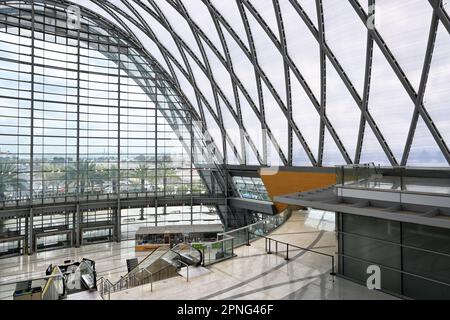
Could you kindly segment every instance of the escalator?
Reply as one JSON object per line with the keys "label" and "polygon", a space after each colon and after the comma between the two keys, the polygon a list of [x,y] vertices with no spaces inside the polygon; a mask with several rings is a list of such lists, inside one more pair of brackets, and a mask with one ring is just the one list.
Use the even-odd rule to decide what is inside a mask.
{"label": "escalator", "polygon": [[173,277],[179,276],[179,272],[182,268],[189,267],[196,267],[201,265],[203,257],[201,251],[185,243],[181,243],[170,249],[167,247],[160,247],[152,252],[133,269],[120,279],[117,283],[113,284],[104,278],[99,279],[99,287],[102,295],[111,293],[131,288],[137,286],[151,283]]}
{"label": "escalator", "polygon": [[61,265],[49,265],[45,273],[45,277],[30,279],[22,281],[16,283],[12,296],[14,300],[55,300],[68,299],[72,296],[79,294],[92,293],[96,293],[97,289],[97,283],[95,267],[95,262],[88,259],[83,259],[77,263],[70,260],[66,261]]}

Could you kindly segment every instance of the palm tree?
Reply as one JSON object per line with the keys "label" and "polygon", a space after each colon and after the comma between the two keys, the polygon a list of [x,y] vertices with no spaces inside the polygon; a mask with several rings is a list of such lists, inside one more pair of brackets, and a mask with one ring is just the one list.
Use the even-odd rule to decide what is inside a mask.
{"label": "palm tree", "polygon": [[[147,164],[139,164],[139,166],[133,171],[132,176],[135,178],[139,179],[140,183],[140,191],[143,192],[146,190],[145,185],[146,180],[150,178],[154,178],[154,170],[150,170],[152,169],[147,166]],[[140,211],[140,216],[139,220],[145,220],[144,215],[144,207],[142,207]]]}
{"label": "palm tree", "polygon": [[43,191],[46,192],[49,185],[51,186],[53,191],[56,190],[57,193],[59,191],[59,187],[62,182],[64,182],[65,174],[64,174],[62,166],[57,164],[44,164],[42,168]]}
{"label": "palm tree", "polygon": [[0,163],[0,201],[3,201],[5,198],[5,192],[10,188],[14,189],[17,191],[26,189],[25,183],[26,185],[26,180],[20,177],[16,165],[12,163]]}
{"label": "palm tree", "polygon": [[86,189],[90,189],[98,183],[102,184],[104,181],[104,177],[99,171],[96,164],[93,160],[83,160],[77,165],[75,164],[69,167],[67,171],[68,181],[69,179],[70,183],[76,185],[77,181],[77,172],[78,170],[79,184],[79,188],[78,192],[81,194],[85,193]]}
{"label": "palm tree", "polygon": [[118,193],[119,173],[118,166],[114,164],[106,171],[107,177],[106,176],[107,181],[111,181],[112,189],[112,193],[116,194],[117,193]]}

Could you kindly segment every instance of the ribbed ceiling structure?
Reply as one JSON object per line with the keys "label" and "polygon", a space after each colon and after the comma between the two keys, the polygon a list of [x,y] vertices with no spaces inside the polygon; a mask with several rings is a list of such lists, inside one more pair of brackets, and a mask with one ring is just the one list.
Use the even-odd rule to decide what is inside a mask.
{"label": "ribbed ceiling structure", "polygon": [[82,0],[73,3],[90,9],[119,27],[138,43],[167,71],[190,105],[195,109],[217,145],[222,147],[227,163],[253,165],[309,165],[320,166],[372,162],[385,165],[419,165],[448,166],[450,159],[448,143],[450,136],[449,102],[450,98],[450,27],[449,8],[439,0],[179,0],[116,0],[112,1]]}

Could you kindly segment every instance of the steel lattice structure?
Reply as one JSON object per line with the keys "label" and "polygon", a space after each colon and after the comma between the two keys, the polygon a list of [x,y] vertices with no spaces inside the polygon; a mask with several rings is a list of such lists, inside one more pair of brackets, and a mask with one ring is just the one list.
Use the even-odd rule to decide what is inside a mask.
{"label": "steel lattice structure", "polygon": [[[445,139],[449,130],[440,120],[439,111],[445,115],[443,107],[427,106],[427,93],[433,95],[433,89],[427,90],[427,80],[433,65],[433,55],[437,34],[442,48],[450,30],[450,18],[441,0],[396,1],[372,0],[367,1],[243,0],[215,1],[211,0],[117,1],[73,1],[93,10],[120,27],[145,48],[171,76],[173,81],[200,116],[221,148],[228,163],[253,164],[268,164],[278,162],[283,165],[310,164],[318,166],[337,163],[357,163],[370,160],[370,155],[379,150],[380,158],[371,161],[393,165],[405,165],[420,162],[447,166],[450,161],[450,152]],[[374,105],[384,86],[388,92],[390,82],[395,82],[397,96],[386,96],[387,103]],[[416,152],[428,148],[432,154],[423,155],[420,160],[410,160],[411,147]],[[399,109],[395,122],[389,122],[389,114],[379,116],[390,109]],[[314,51],[315,58],[301,60],[302,48]],[[303,117],[305,122],[315,125],[305,133],[304,125],[297,119]],[[381,77],[374,77],[374,68],[382,69]],[[331,91],[336,85],[341,87],[340,96]],[[350,48],[357,46],[362,50],[345,50],[346,46]],[[308,109],[307,113],[299,111],[299,105]],[[298,29],[298,40],[291,35]],[[381,88],[372,93],[372,86]],[[364,64],[355,68],[362,59]],[[436,69],[446,67],[440,64]]]}

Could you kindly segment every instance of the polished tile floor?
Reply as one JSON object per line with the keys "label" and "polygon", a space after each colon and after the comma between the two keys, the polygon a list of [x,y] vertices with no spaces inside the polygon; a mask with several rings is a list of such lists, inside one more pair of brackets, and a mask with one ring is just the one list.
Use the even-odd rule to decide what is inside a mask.
{"label": "polished tile floor", "polygon": [[[274,299],[393,299],[393,297],[379,292],[371,291],[364,287],[343,279],[330,276],[331,259],[317,254],[298,250],[289,250],[290,261],[284,260],[286,248],[281,245],[278,246],[278,254],[266,254],[264,240],[256,240],[249,246],[243,246],[235,250],[237,257],[211,266],[204,270],[190,270],[189,283],[184,272],[180,272],[181,276],[154,283],[152,293],[149,284],[110,295],[112,299]],[[0,259],[0,299],[11,299],[13,286],[1,286],[1,283],[42,276],[49,264],[59,264],[68,259],[77,260],[88,258],[96,261],[96,267],[99,277],[103,276],[114,282],[126,273],[126,259],[136,257],[141,260],[146,253],[135,253],[133,240],[120,243],[107,243],[40,253],[30,256],[24,256]],[[319,211],[295,212],[291,219],[271,234],[271,238],[334,255],[336,249],[336,243],[334,229],[334,215]],[[273,244],[272,251],[276,250]]]}
{"label": "polished tile floor", "polygon": [[[186,277],[177,277],[154,283],[152,292],[149,285],[134,288],[113,294],[110,299],[178,299],[182,300],[191,299],[282,299],[394,299],[393,297],[379,292],[371,291],[364,287],[340,278],[330,276],[331,259],[317,254],[298,250],[289,250],[290,261],[284,260],[286,248],[280,245],[278,249],[278,254],[266,254],[264,240],[258,240],[253,242],[251,246],[244,246],[235,250],[237,257],[208,267],[211,272],[190,278],[188,283]],[[271,234],[271,238],[330,254],[334,254],[336,250],[336,243],[334,229],[334,215],[318,211],[308,212],[296,212],[290,220]],[[271,251],[275,251],[274,244]]]}
{"label": "polished tile floor", "polygon": [[11,299],[15,286],[13,285],[5,286],[1,283],[17,281],[45,276],[45,271],[50,264],[56,265],[61,264],[66,260],[80,261],[84,257],[95,261],[98,278],[104,277],[115,283],[123,275],[127,272],[126,264],[126,260],[135,257],[141,259],[146,256],[146,253],[136,253],[134,249],[134,241],[124,241],[120,243],[106,243],[89,245],[78,248],[71,248],[38,253],[31,256],[20,256],[3,259],[0,259],[0,299]]}

